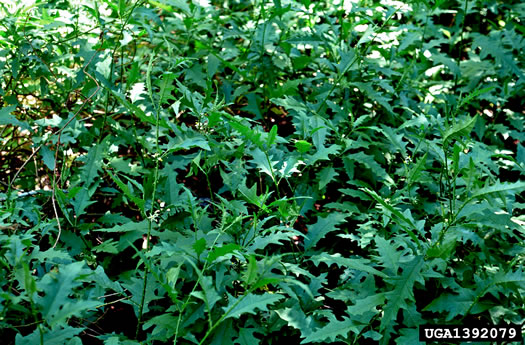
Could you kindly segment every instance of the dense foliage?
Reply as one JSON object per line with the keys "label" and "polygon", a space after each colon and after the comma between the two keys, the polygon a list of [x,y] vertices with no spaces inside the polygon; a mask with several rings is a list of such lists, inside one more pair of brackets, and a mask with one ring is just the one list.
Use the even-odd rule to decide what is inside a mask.
{"label": "dense foliage", "polygon": [[0,6],[0,325],[1,344],[274,344],[283,340],[291,344],[418,344],[419,324],[523,324],[525,320],[525,242],[524,191],[525,3],[508,0],[423,1],[167,0],[3,1]]}

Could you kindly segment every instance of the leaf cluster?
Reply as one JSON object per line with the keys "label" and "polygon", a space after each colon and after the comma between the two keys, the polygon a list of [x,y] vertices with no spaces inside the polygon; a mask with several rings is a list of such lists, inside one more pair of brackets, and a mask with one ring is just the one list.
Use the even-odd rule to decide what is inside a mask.
{"label": "leaf cluster", "polygon": [[524,96],[525,7],[518,1],[481,0],[459,1],[227,1],[200,0],[36,1],[31,5],[15,1],[0,5],[0,231],[0,339],[7,344],[277,344],[286,341],[297,344],[418,344],[418,326],[425,324],[524,324],[524,293],[525,227],[523,191],[525,187]]}

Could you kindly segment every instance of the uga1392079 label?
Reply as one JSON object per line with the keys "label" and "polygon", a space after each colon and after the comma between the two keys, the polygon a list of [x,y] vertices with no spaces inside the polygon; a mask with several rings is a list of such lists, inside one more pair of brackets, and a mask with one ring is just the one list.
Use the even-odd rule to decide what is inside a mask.
{"label": "uga1392079 label", "polygon": [[461,342],[466,341],[489,342],[507,342],[522,341],[523,338],[520,326],[514,325],[489,326],[455,325],[424,325],[419,327],[419,340],[426,342]]}

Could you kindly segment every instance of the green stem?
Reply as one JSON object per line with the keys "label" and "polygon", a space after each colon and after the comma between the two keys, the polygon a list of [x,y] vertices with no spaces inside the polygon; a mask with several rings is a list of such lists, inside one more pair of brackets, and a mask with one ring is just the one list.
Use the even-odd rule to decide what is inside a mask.
{"label": "green stem", "polygon": [[[108,111],[109,107],[110,97],[110,89],[107,90],[106,98],[104,114],[102,126],[100,128],[100,132],[98,140],[98,144],[102,140],[104,128],[106,124]],[[143,3],[143,0],[139,0],[134,4],[125,20],[123,21],[122,26],[117,38],[122,38],[125,27],[129,21],[133,12],[137,7]],[[113,76],[115,56],[118,49],[120,45],[115,45],[111,55],[110,72],[110,83]],[[123,80],[123,53],[121,55],[121,74],[120,79],[121,85]],[[121,50],[123,51],[123,46]]]}
{"label": "green stem", "polygon": [[[179,310],[179,315],[175,331],[174,340],[173,344],[176,344],[183,312],[189,303],[194,291],[196,290],[197,286],[201,284],[201,279],[204,275],[204,271],[208,268],[208,261],[205,261],[203,268],[198,276],[197,280],[193,287],[191,292],[188,295],[185,302]],[[221,225],[221,229],[217,235],[211,247],[214,248],[221,234],[223,234],[229,227],[233,225],[236,221],[235,221],[226,228],[223,228],[223,224]],[[210,329],[214,328],[212,325],[211,313],[211,309],[207,300],[205,296],[205,301],[208,311],[208,322]],[[188,260],[193,267],[198,270],[195,264]],[[204,286],[201,287],[205,290]]]}
{"label": "green stem", "polygon": [[[154,101],[153,92],[151,88],[151,70],[155,56],[153,54],[150,59],[147,72],[148,90],[152,103],[155,107],[156,111],[156,142],[155,165],[153,187],[150,210],[148,218],[148,229],[146,239],[146,251],[150,251],[150,240],[154,217],[155,209],[155,200],[159,174],[160,150],[159,140],[160,132],[160,105]],[[140,306],[139,307],[138,319],[135,337],[137,339],[138,337],[143,317],[143,313],[148,280],[149,269],[145,265],[143,283],[143,288]]]}
{"label": "green stem", "polygon": [[[461,35],[460,42],[458,45],[458,60],[457,64],[459,68],[459,66],[461,61],[461,55],[463,50],[464,42],[464,34],[467,11],[469,0],[466,0],[464,9],[462,25],[461,32],[460,37]],[[454,90],[456,90],[458,83],[458,75],[456,74],[454,82]]]}

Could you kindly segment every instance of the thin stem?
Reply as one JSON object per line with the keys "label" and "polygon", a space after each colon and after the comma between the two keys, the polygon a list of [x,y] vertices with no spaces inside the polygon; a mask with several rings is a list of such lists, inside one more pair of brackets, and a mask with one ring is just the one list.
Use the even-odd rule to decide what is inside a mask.
{"label": "thin stem", "polygon": [[[458,60],[457,65],[459,66],[461,61],[461,57],[463,49],[464,43],[464,34],[467,11],[469,0],[466,0],[465,3],[463,14],[463,19],[462,23],[460,43],[458,45]],[[458,83],[458,75],[456,74],[454,82],[454,90],[456,90]]]}
{"label": "thin stem", "polygon": [[[98,140],[99,144],[101,141],[103,136],[103,132],[106,124],[108,111],[109,107],[110,96],[111,92],[108,88],[106,96],[105,108],[102,126],[100,128],[100,132]],[[134,4],[125,20],[123,21],[121,29],[117,37],[122,39],[125,28],[129,21],[135,9],[141,4],[142,4],[143,0],[139,0]],[[111,55],[110,72],[110,81],[112,80],[113,76],[115,56],[118,49],[120,45],[115,45]],[[123,80],[123,54],[121,54],[121,74],[120,79],[121,85]],[[103,31],[101,34],[101,38],[103,41]]]}
{"label": "thin stem", "polygon": [[[177,339],[182,318],[182,313],[189,303],[194,291],[196,290],[197,286],[201,284],[201,279],[204,275],[205,270],[208,268],[209,261],[205,261],[202,269],[198,277],[196,282],[193,287],[191,292],[188,295],[185,302],[179,310],[179,316],[177,322],[174,338],[174,345],[177,343]],[[211,331],[217,326],[212,326],[211,309],[208,302],[205,296],[205,301],[208,311],[208,323]],[[221,229],[217,235],[211,247],[214,248],[221,234],[225,232],[228,228],[232,226],[235,222],[231,224],[226,228],[224,228],[224,224],[221,224]],[[194,263],[188,260],[188,261],[198,272],[198,269]],[[203,290],[206,288],[202,285]]]}
{"label": "thin stem", "polygon": [[[151,232],[155,215],[155,200],[159,174],[160,150],[159,140],[160,132],[160,105],[154,100],[153,93],[151,86],[151,71],[155,55],[151,55],[147,72],[148,92],[152,103],[156,110],[156,142],[155,165],[153,187],[150,210],[148,218],[148,229],[146,239],[146,252],[150,250],[150,242]],[[144,272],[143,289],[139,308],[138,319],[135,337],[137,340],[139,333],[142,321],[145,301],[145,297],[147,289],[149,269],[145,264]]]}
{"label": "thin stem", "polygon": [[[55,215],[57,222],[58,230],[58,234],[54,244],[52,247],[54,249],[58,243],[60,238],[62,229],[60,223],[56,206],[56,181],[58,162],[58,152],[61,145],[61,135],[64,129],[73,121],[88,102],[99,92],[100,86],[94,77],[89,74],[86,69],[90,64],[96,54],[93,55],[83,69],[83,71],[88,77],[94,81],[97,86],[96,90],[86,99],[72,117],[58,130],[58,134],[55,155],[55,163],[53,175],[52,203]],[[39,149],[43,146],[41,144],[38,149]],[[35,154],[36,152],[39,150],[35,150]]]}

